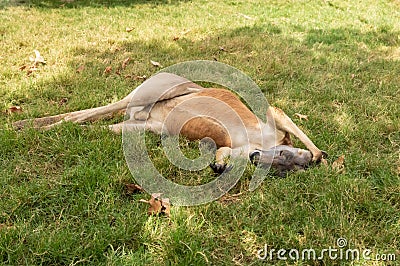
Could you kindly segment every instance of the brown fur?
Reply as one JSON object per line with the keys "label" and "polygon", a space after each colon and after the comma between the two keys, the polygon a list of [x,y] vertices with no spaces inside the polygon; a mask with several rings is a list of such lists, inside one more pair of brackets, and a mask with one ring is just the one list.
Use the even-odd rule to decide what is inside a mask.
{"label": "brown fur", "polygon": [[197,117],[199,118],[194,118],[185,123],[181,130],[180,134],[186,137],[191,140],[199,140],[204,138],[209,137],[214,140],[218,148],[221,147],[231,147],[232,143],[227,130],[223,126],[213,119],[206,117]]}
{"label": "brown fur", "polygon": [[195,95],[202,96],[206,96],[214,98],[220,100],[225,103],[229,106],[234,110],[235,110],[243,122],[245,126],[256,126],[258,123],[258,119],[240,100],[235,94],[228,90],[224,89],[217,89],[211,88],[209,89],[205,89]]}

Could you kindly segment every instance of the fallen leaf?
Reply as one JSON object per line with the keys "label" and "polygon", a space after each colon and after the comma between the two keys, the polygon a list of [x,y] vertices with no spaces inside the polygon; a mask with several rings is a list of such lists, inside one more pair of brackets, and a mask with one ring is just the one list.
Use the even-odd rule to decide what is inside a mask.
{"label": "fallen leaf", "polygon": [[156,67],[162,67],[162,66],[159,62],[151,60],[150,59],[151,64]]}
{"label": "fallen leaf", "polygon": [[76,70],[77,73],[81,73],[85,68],[85,64],[84,66],[83,64],[79,66]]}
{"label": "fallen leaf", "polygon": [[68,102],[68,98],[64,97],[60,99],[58,103],[60,106],[61,106],[67,103]]}
{"label": "fallen leaf", "polygon": [[161,194],[159,193],[154,193],[153,195],[152,193],[150,200],[146,201],[148,200],[141,199],[138,201],[149,204],[150,206],[148,210],[148,215],[153,215],[164,214],[169,217],[170,215],[170,202],[168,198],[161,198]]}
{"label": "fallen leaf", "polygon": [[22,108],[19,106],[12,106],[8,108],[7,111],[8,114],[17,113],[22,113]]}
{"label": "fallen leaf", "polygon": [[344,170],[345,155],[340,155],[342,156],[339,156],[337,160],[332,163],[332,169],[333,169],[339,172]]}
{"label": "fallen leaf", "polygon": [[150,206],[148,210],[148,214],[151,215],[159,214],[160,213],[162,208],[161,201],[156,198],[152,196],[150,200],[147,202],[151,205]]}
{"label": "fallen leaf", "polygon": [[132,27],[126,27],[126,32],[128,32],[128,33],[134,30],[136,28]]}
{"label": "fallen leaf", "polygon": [[125,185],[126,193],[129,195],[135,194],[136,193],[144,191],[142,190],[144,189],[140,186],[136,184],[127,183],[123,184]]}
{"label": "fallen leaf", "polygon": [[123,59],[122,66],[121,65],[122,69],[125,69],[128,64],[130,60],[130,57],[126,58],[124,61]]}
{"label": "fallen leaf", "polygon": [[135,75],[134,80],[146,80],[147,78],[147,76],[145,75],[141,75],[143,76],[136,76]]}
{"label": "fallen leaf", "polygon": [[33,63],[33,65],[37,65],[39,63],[46,64],[46,63],[45,59],[41,56],[39,51],[38,50],[34,50],[35,56],[36,57],[30,57],[30,61],[34,62]]}
{"label": "fallen leaf", "polygon": [[180,37],[178,36],[174,36],[173,39],[173,41],[176,41],[180,39]]}
{"label": "fallen leaf", "polygon": [[40,62],[42,64],[46,64],[46,63],[45,59],[41,56],[39,51],[38,50],[34,50],[35,56],[36,57],[30,56],[29,59],[32,63],[31,65],[23,65],[18,68],[20,71],[27,69],[27,76],[30,76],[34,71],[38,70],[37,67],[37,66]]}
{"label": "fallen leaf", "polygon": [[328,167],[328,162],[325,158],[321,158],[321,163],[324,167]]}
{"label": "fallen leaf", "polygon": [[112,69],[112,66],[108,66],[108,68],[107,66],[103,72],[104,74],[108,74],[111,73]]}
{"label": "fallen leaf", "polygon": [[308,117],[309,116],[305,115],[299,113],[295,113],[295,115],[299,117],[300,121],[301,120],[303,119],[308,121]]}
{"label": "fallen leaf", "polygon": [[27,72],[27,76],[30,76],[33,72],[39,70],[33,65],[31,66],[30,66]]}

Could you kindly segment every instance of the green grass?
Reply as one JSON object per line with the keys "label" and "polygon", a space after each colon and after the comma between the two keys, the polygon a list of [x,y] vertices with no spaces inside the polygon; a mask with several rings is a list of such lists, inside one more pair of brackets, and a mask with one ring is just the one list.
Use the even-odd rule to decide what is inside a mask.
{"label": "green grass", "polygon": [[[100,265],[226,265],[293,264],[295,261],[258,261],[256,252],[267,243],[269,248],[299,249],[312,248],[319,250],[335,246],[337,237],[346,237],[351,248],[371,249],[374,253],[394,253],[400,261],[400,152],[400,3],[396,1],[192,1],[0,1],[0,110],[6,110],[12,106],[22,106],[23,113],[0,113],[0,263],[8,265]],[[120,99],[141,83],[131,77],[154,74],[158,71],[149,61],[158,61],[164,66],[195,59],[216,60],[234,66],[249,75],[263,90],[270,103],[280,107],[311,137],[320,148],[329,151],[331,164],[339,155],[345,154],[345,171],[339,173],[329,168],[319,167],[281,179],[267,177],[254,193],[247,190],[251,175],[250,167],[237,185],[224,199],[197,207],[172,207],[171,218],[147,216],[147,206],[138,200],[149,196],[145,194],[127,195],[123,183],[134,181],[125,163],[120,136],[114,135],[99,126],[110,122],[100,122],[89,128],[68,124],[46,132],[33,130],[13,131],[11,123],[20,119],[38,117],[103,105]],[[158,167],[180,182],[200,183],[213,177],[209,168],[202,173],[180,172],[168,165],[158,145],[158,138],[149,133],[152,158]],[[18,67],[29,64],[34,49],[38,49],[47,62],[30,75]],[[321,261],[298,261],[297,265],[346,265],[351,262],[325,259]],[[184,144],[186,153],[194,157],[197,153],[195,144]],[[360,261],[354,265],[384,265],[384,262]],[[127,56],[132,59],[126,68],[115,73]],[[309,121],[296,119],[295,112],[308,115]],[[112,73],[103,73],[107,66],[112,66]],[[82,64],[85,68],[80,73],[76,71]],[[126,27],[134,27],[134,31],[126,32]]]}

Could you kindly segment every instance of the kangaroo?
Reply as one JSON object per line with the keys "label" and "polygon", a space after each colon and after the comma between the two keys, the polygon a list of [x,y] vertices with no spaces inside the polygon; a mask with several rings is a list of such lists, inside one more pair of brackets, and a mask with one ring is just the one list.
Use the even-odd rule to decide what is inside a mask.
{"label": "kangaroo", "polygon": [[[148,130],[158,134],[182,135],[191,140],[200,140],[207,137],[212,139],[217,147],[215,162],[210,165],[214,171],[220,173],[227,169],[226,158],[230,156],[246,156],[252,163],[273,167],[281,177],[289,171],[306,169],[311,162],[320,162],[327,154],[318,148],[295,124],[281,109],[272,106],[268,106],[265,123],[260,119],[231,91],[219,88],[205,88],[183,77],[169,73],[159,73],[145,81],[122,100],[105,106],[47,117],[17,121],[13,125],[16,129],[21,129],[30,124],[36,128],[49,129],[66,121],[77,123],[96,120],[113,113],[126,110],[128,119],[121,123],[110,125],[109,129],[116,133],[120,133],[124,127],[128,130]],[[308,150],[294,148],[291,139],[291,135],[295,136],[305,145]]]}

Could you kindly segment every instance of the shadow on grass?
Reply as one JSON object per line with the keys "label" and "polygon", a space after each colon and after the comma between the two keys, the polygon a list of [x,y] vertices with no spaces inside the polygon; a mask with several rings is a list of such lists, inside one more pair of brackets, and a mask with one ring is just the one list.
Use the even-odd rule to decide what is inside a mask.
{"label": "shadow on grass", "polygon": [[[64,97],[79,96],[75,105],[74,100],[69,103],[73,110],[92,107],[106,102],[110,99],[120,99],[142,82],[139,77],[144,75],[148,77],[160,70],[150,64],[150,60],[157,61],[166,66],[185,61],[202,59],[220,61],[238,68],[251,76],[267,94],[268,100],[274,102],[276,98],[280,106],[293,113],[305,101],[311,105],[310,100],[318,101],[315,111],[333,111],[331,104],[333,100],[341,101],[351,101],[350,95],[356,97],[355,93],[366,92],[393,96],[392,90],[379,89],[383,77],[390,76],[394,78],[385,80],[390,87],[397,79],[399,54],[391,53],[391,49],[396,49],[400,43],[399,32],[383,29],[363,33],[353,29],[311,30],[305,33],[305,38],[301,40],[285,36],[277,25],[268,24],[263,26],[243,27],[227,32],[222,31],[199,41],[194,41],[184,36],[175,41],[171,39],[153,39],[149,41],[122,41],[109,47],[91,48],[77,46],[72,49],[73,54],[80,60],[72,59],[70,63],[70,72],[57,79],[43,85],[42,95],[33,89],[32,93],[39,98],[43,97],[52,102],[57,102]],[[125,69],[121,69],[121,62],[129,56],[131,61]],[[81,73],[75,73],[79,66],[86,67]],[[104,73],[107,66],[112,66],[112,72]],[[89,92],[94,92],[93,97],[84,97]]]}
{"label": "shadow on grass", "polygon": [[191,2],[188,0],[114,0],[65,0],[5,0],[0,6],[6,7],[15,5],[42,8],[72,8],[95,7],[116,7],[120,6],[125,7],[132,7],[136,5],[148,4],[153,6],[164,5],[177,5],[182,2]]}

